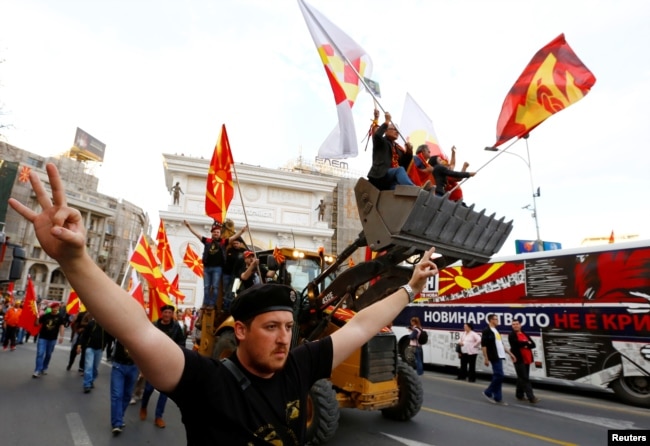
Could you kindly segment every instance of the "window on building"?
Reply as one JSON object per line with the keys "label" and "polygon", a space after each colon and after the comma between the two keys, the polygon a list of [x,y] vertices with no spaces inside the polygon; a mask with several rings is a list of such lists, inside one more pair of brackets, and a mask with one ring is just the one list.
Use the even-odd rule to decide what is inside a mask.
{"label": "window on building", "polygon": [[33,247],[31,257],[35,259],[41,259],[42,249],[43,248],[38,247],[34,246],[36,247]]}

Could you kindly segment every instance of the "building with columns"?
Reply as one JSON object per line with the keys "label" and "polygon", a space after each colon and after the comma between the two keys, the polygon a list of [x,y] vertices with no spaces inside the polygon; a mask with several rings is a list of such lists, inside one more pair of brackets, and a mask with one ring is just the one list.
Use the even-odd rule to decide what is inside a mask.
{"label": "building with columns", "polygon": [[[334,212],[337,187],[341,178],[331,175],[314,172],[307,173],[293,169],[271,169],[243,164],[235,164],[233,168],[233,178],[235,185],[235,192],[226,216],[235,223],[235,230],[248,224],[249,232],[243,234],[244,242],[260,251],[279,247],[294,247],[300,249],[315,251],[322,246],[328,253],[336,249],[336,242],[333,242],[336,224],[332,225],[332,218],[337,216]],[[203,251],[203,244],[182,224],[185,219],[198,231],[208,237],[213,220],[205,215],[205,194],[209,160],[180,155],[164,154],[165,181],[170,193],[170,203],[166,210],[160,211],[160,218],[164,223],[176,265],[176,271],[179,275],[179,288],[185,295],[183,306],[200,307],[203,297],[203,281],[182,263],[188,244],[200,257]],[[178,204],[174,204],[171,188],[178,183],[182,191]],[[326,211],[322,222],[318,218],[320,199],[326,204]]]}

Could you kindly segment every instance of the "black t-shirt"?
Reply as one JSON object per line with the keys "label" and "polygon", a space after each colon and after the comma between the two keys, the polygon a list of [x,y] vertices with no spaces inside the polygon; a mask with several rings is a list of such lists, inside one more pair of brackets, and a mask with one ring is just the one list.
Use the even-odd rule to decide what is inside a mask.
{"label": "black t-shirt", "polygon": [[[201,356],[196,352],[183,349],[185,356],[185,368],[180,382],[175,390],[169,394],[179,407],[186,430],[188,446],[198,446],[218,444],[246,445],[269,444],[276,436],[272,420],[277,419],[285,421],[289,436],[294,439],[296,445],[305,444],[306,402],[308,391],[317,380],[330,377],[333,355],[331,338],[327,337],[322,340],[301,345],[291,350],[284,368],[267,380],[250,374],[240,366],[243,373],[251,382],[254,388],[246,391],[258,391],[265,403],[262,408],[246,395],[231,372],[217,360]],[[235,364],[239,365],[235,354],[230,358]],[[272,409],[276,416],[268,414]]]}
{"label": "black t-shirt", "polygon": [[229,241],[226,239],[215,239],[203,237],[201,239],[204,245],[204,250],[202,260],[205,267],[216,267],[220,266],[223,267],[225,263],[225,244]]}
{"label": "black t-shirt", "polygon": [[58,336],[60,326],[65,324],[65,320],[61,314],[46,313],[39,318],[39,322],[41,326],[39,333],[39,338],[46,340],[56,340]]}

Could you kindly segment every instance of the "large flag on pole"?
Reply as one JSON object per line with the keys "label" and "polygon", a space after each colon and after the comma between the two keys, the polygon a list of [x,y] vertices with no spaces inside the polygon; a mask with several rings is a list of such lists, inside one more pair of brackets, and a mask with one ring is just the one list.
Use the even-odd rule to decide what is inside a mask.
{"label": "large flag on pole", "polygon": [[154,322],[159,316],[158,308],[163,305],[168,304],[173,304],[169,296],[169,291],[170,285],[163,274],[156,258],[153,253],[149,244],[143,233],[131,257],[130,262],[131,266],[148,282],[149,288],[149,300],[150,310],[149,317]]}
{"label": "large flag on pole", "polygon": [[204,274],[203,271],[203,267],[202,260],[191,247],[188,243],[186,250],[183,260],[184,264],[188,266],[196,275],[202,278]]}
{"label": "large flag on pole", "polygon": [[225,124],[224,124],[212,157],[209,168],[206,187],[205,210],[206,214],[219,222],[223,223],[226,216],[227,209],[234,195],[234,190],[231,166],[234,163],[227,134]]}
{"label": "large flag on pole", "polygon": [[563,33],[536,53],[515,83],[509,92],[504,101],[497,125],[497,140],[493,147],[498,146],[515,137],[521,137],[527,134],[547,118],[578,101],[587,94],[595,83],[596,79],[589,69],[583,64],[567,43]]}
{"label": "large flag on pole", "polygon": [[157,243],[157,256],[160,261],[160,265],[163,271],[167,271],[173,268],[175,265],[168,239],[164,225],[163,221],[161,218],[158,230],[156,239]]}
{"label": "large flag on pole", "polygon": [[361,78],[371,76],[372,70],[372,62],[365,50],[317,10],[303,0],[298,0],[299,5],[326,72],[329,81],[333,91],[339,120],[338,127],[332,131],[319,151],[319,156],[326,158],[346,158],[358,156],[358,147],[352,109],[362,84]]}
{"label": "large flag on pole", "polygon": [[23,304],[23,308],[19,320],[19,327],[23,328],[33,336],[38,335],[41,327],[38,323],[39,314],[36,302],[36,294],[31,276],[28,276],[27,283],[27,287],[25,295],[25,300]]}

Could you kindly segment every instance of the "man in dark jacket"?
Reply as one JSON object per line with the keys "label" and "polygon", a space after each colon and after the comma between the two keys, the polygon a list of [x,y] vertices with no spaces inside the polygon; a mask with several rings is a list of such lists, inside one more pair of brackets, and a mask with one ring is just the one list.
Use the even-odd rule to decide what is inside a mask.
{"label": "man in dark jacket", "polygon": [[446,161],[436,155],[429,158],[429,164],[434,168],[432,173],[435,181],[435,194],[442,197],[445,193],[445,187],[447,184],[447,178],[450,177],[458,179],[463,179],[475,176],[475,172],[470,172],[462,171],[460,172],[452,170],[448,167]]}
{"label": "man in dark jacket", "polygon": [[[171,305],[163,305],[160,310],[161,316],[154,324],[159,330],[163,332],[181,347],[185,347],[185,336],[178,322],[174,320],[175,307]],[[161,392],[159,396],[156,408],[154,423],[158,428],[164,428],[166,424],[163,419],[163,416],[166,404],[168,398],[166,394]],[[154,386],[147,380],[142,398],[140,412],[140,418],[143,422],[147,417],[147,408],[148,402],[154,390]]]}
{"label": "man in dark jacket", "polygon": [[539,398],[535,397],[530,380],[530,365],[533,361],[533,354],[532,350],[537,346],[530,336],[522,331],[520,321],[512,320],[512,331],[508,337],[511,353],[515,356],[514,365],[517,376],[516,391],[516,398],[521,401],[527,400],[533,404],[539,402]]}
{"label": "man in dark jacket", "polygon": [[394,190],[397,184],[414,186],[406,171],[413,158],[413,153],[411,144],[407,142],[403,150],[396,142],[398,136],[398,132],[395,126],[392,122],[390,113],[385,113],[385,122],[374,131],[372,138],[373,140],[372,165],[367,175],[370,183],[381,190]]}
{"label": "man in dark jacket", "polygon": [[101,362],[102,353],[107,343],[110,336],[97,322],[92,314],[88,312],[85,317],[87,321],[85,328],[80,336],[80,340],[77,346],[77,351],[80,355],[82,348],[85,356],[84,361],[84,372],[83,385],[84,393],[89,393],[94,386],[94,382],[98,375],[99,365]]}
{"label": "man in dark jacket", "polygon": [[488,326],[483,330],[481,343],[485,367],[491,364],[493,373],[491,382],[487,389],[482,392],[484,397],[490,401],[498,404],[507,405],[502,398],[502,384],[504,379],[503,364],[507,354],[514,360],[514,356],[510,352],[506,350],[500,334],[497,329],[499,323],[497,314],[488,314],[487,318]]}

